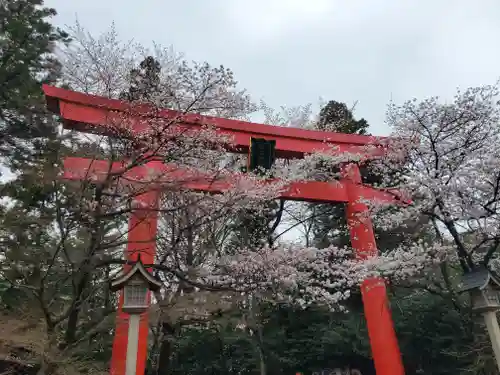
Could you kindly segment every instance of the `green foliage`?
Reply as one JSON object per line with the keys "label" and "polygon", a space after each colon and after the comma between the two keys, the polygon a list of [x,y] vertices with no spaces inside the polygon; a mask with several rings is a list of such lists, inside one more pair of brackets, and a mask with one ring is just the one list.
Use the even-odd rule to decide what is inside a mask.
{"label": "green foliage", "polygon": [[[496,374],[495,364],[483,326],[476,324],[481,318],[472,315],[465,300],[454,301],[447,295],[438,295],[420,290],[397,289],[392,297],[393,316],[404,360],[407,375],[428,374],[476,374],[491,375]],[[324,369],[351,366],[359,369],[364,374],[374,374],[370,354],[369,342],[362,310],[353,310],[348,313],[332,313],[320,308],[302,310],[287,306],[263,305],[260,310],[259,321],[262,326],[264,351],[268,374],[289,374],[301,371],[307,374]],[[185,328],[174,338],[170,374],[206,375],[211,374],[259,374],[259,358],[254,336],[240,324],[212,324],[206,329]]]}
{"label": "green foliage", "polygon": [[130,101],[155,102],[155,96],[159,90],[160,76],[161,70],[160,63],[150,56],[148,56],[140,63],[138,68],[131,70],[129,77],[130,84],[127,92],[123,92],[120,96],[120,99]]}
{"label": "green foliage", "polygon": [[12,155],[13,150],[24,154],[26,145],[19,140],[43,137],[55,130],[51,121],[46,121],[46,112],[40,83],[53,82],[57,79],[59,71],[59,64],[52,53],[57,43],[68,42],[67,34],[60,30],[56,29],[47,21],[56,14],[54,9],[43,7],[43,0],[11,0],[0,2],[0,84],[2,88],[0,96],[0,132],[1,136],[0,151]]}
{"label": "green foliage", "polygon": [[345,105],[347,104],[331,100],[320,110],[318,122],[316,126],[318,130],[352,134],[367,135],[369,125],[365,119],[355,120],[352,111]]}
{"label": "green foliage", "polygon": [[[286,306],[262,306],[259,318],[263,328],[263,348],[268,374],[287,374],[303,371],[307,373],[329,368],[343,367],[354,364],[366,374],[370,374],[373,370],[368,355],[368,344],[364,337],[366,331],[362,317],[358,314],[352,315],[333,314],[320,308],[301,310]],[[259,356],[256,347],[255,336],[242,326],[227,325],[222,328],[215,326],[203,331],[191,329],[185,330],[175,345],[171,371],[175,374],[255,374],[259,373]]]}
{"label": "green foliage", "polygon": [[171,366],[171,374],[222,374],[251,373],[256,370],[256,362],[254,356],[253,344],[249,339],[247,335],[233,327],[221,328],[216,326],[212,326],[206,329],[200,330],[190,328],[190,329],[183,330],[181,339],[176,342],[173,352]]}
{"label": "green foliage", "polygon": [[114,310],[114,294],[110,294],[102,283],[109,270],[92,267],[95,246],[91,246],[92,234],[82,216],[82,203],[89,193],[64,183],[59,177],[62,158],[79,145],[70,136],[59,132],[60,123],[47,111],[42,88],[42,83],[58,83],[60,75],[60,65],[52,53],[57,44],[70,42],[66,33],[51,26],[50,18],[56,14],[55,10],[44,7],[42,0],[14,0],[0,2],[0,83],[2,87],[0,98],[0,148],[5,165],[15,176],[1,185],[1,196],[7,204],[3,206],[0,218],[0,304],[2,311],[25,325],[35,324],[41,331],[36,351],[20,336],[8,337],[17,346],[29,345],[26,354],[30,360],[39,361],[37,365],[58,366],[88,360],[92,352],[97,354],[95,358],[109,357],[111,324],[106,329],[108,314]]}
{"label": "green foliage", "polygon": [[440,374],[444,375],[453,374],[497,374],[492,356],[491,349],[483,324],[479,324],[482,320],[480,316],[472,314],[466,300],[454,299],[445,293],[441,295],[417,290],[410,291],[398,290],[393,298],[392,309],[397,332],[408,373],[423,374]]}
{"label": "green foliage", "polygon": [[[54,9],[45,8],[41,0],[15,0],[0,2],[0,84],[2,88],[0,96],[0,152],[7,156],[7,166],[18,175],[14,180],[4,184],[1,189],[1,197],[9,197],[13,203],[8,209],[4,208],[0,219],[1,227],[2,252],[6,259],[13,262],[5,272],[12,277],[11,281],[18,281],[27,270],[18,269],[16,261],[30,261],[38,264],[46,253],[46,242],[51,240],[46,230],[51,226],[52,213],[46,211],[55,209],[50,201],[54,191],[53,186],[57,173],[54,169],[54,165],[58,165],[60,142],[57,138],[57,125],[47,113],[41,87],[42,83],[56,81],[59,70],[59,63],[51,55],[56,42],[68,41],[65,33],[52,27],[48,20],[56,14]],[[13,306],[9,303],[29,300],[27,291],[9,283],[1,298],[4,308]],[[39,252],[30,251],[40,245]]]}

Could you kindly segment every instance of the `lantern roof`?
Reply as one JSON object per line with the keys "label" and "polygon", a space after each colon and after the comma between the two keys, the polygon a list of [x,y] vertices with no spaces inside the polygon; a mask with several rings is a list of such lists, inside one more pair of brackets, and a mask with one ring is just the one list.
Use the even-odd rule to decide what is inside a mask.
{"label": "lantern roof", "polygon": [[123,288],[127,283],[130,280],[135,276],[137,276],[141,279],[147,283],[149,289],[155,291],[159,290],[161,288],[162,284],[161,280],[151,274],[144,266],[139,256],[137,261],[128,271],[124,272],[116,278],[111,282],[111,289],[115,291]]}
{"label": "lantern roof", "polygon": [[489,270],[485,267],[479,267],[463,275],[461,283],[460,291],[464,292],[473,290],[474,289],[484,290],[487,286],[491,284],[497,287],[500,287],[500,279]]}

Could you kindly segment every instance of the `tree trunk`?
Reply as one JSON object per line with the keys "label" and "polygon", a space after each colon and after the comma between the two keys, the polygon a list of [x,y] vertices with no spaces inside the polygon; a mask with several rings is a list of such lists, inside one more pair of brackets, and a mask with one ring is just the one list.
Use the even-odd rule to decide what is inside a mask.
{"label": "tree trunk", "polygon": [[260,342],[258,345],[259,358],[260,364],[260,375],[266,375],[266,365],[263,351]]}
{"label": "tree trunk", "polygon": [[164,322],[162,325],[162,335],[163,333],[162,341],[160,345],[158,362],[156,370],[156,375],[169,375],[170,369],[170,363],[172,352],[173,347],[171,339],[175,333],[174,327],[168,323]]}
{"label": "tree trunk", "polygon": [[77,287],[75,299],[74,304],[68,318],[67,328],[65,334],[65,338],[62,347],[65,347],[75,341],[79,317],[81,310],[81,306],[83,298],[83,294],[86,287],[88,283],[88,274],[84,274],[79,283]]}

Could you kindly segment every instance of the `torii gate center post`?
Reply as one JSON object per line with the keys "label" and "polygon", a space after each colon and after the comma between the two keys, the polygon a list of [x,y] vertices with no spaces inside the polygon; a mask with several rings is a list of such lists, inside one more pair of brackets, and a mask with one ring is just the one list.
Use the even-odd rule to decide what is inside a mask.
{"label": "torii gate center post", "polygon": [[[251,137],[276,141],[276,158],[296,158],[315,151],[330,150],[336,145],[336,152],[362,153],[368,159],[375,153],[383,152],[383,148],[366,148],[367,145],[382,144],[384,139],[380,137],[365,136],[280,127],[212,117],[177,113],[170,110],[155,111],[155,118],[181,120],[174,125],[195,129],[203,124],[214,126],[219,133],[233,136],[231,152],[248,152]],[[394,194],[363,185],[358,165],[350,164],[344,170],[342,179],[335,183],[312,181],[291,184],[281,195],[286,199],[325,203],[342,202],[346,204],[347,220],[350,229],[351,243],[360,259],[378,254],[371,221],[366,213],[369,208],[360,199],[370,199],[398,203]],[[141,117],[141,108],[126,102],[89,95],[45,85],[43,89],[46,97],[48,108],[62,119],[65,128],[89,133],[106,134],[111,120],[116,128],[116,118],[127,118],[127,124],[137,124],[137,128],[132,127],[132,131],[139,132],[144,131],[145,121],[134,122],[134,117]],[[361,286],[364,309],[375,368],[378,375],[404,375],[404,369],[389,307],[385,283],[381,278],[366,279]],[[158,214],[152,210],[144,211],[136,210],[130,215],[127,251],[125,255],[130,261],[137,260],[139,252],[143,262],[148,265],[154,263]],[[121,310],[124,295],[120,295],[110,369],[112,375],[124,375],[127,349],[128,315]],[[64,178],[74,180],[97,178],[110,169],[109,162],[105,160],[99,161],[82,158],[69,157],[64,160]],[[136,375],[143,375],[147,360],[148,316],[146,312],[141,315],[138,346]],[[207,181],[186,182],[186,188],[201,191],[218,192],[228,187],[222,182],[212,184],[207,175]],[[145,207],[158,207],[161,190],[156,188],[135,197],[136,201]],[[159,172],[168,171],[168,166],[159,162],[151,162],[147,167],[139,166],[130,172],[135,178],[146,175],[150,167],[157,168]],[[118,137],[117,133],[108,135]]]}

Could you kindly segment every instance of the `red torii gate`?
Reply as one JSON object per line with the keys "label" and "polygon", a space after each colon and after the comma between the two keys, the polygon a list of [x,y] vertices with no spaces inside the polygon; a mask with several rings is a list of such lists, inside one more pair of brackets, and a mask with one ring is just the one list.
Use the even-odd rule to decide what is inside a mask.
{"label": "red torii gate", "polygon": [[[365,146],[384,143],[382,137],[365,136],[287,128],[192,114],[183,114],[165,109],[154,112],[155,118],[169,120],[182,119],[176,126],[194,129],[204,124],[211,124],[219,133],[233,136],[233,141],[227,148],[232,152],[243,153],[248,152],[250,138],[263,138],[276,141],[276,156],[282,158],[296,158],[315,151],[328,150],[335,146],[338,153],[350,152],[363,155],[367,158],[384,152],[382,147],[369,148]],[[371,221],[365,214],[369,209],[360,199],[380,200],[397,203],[394,194],[363,185],[358,165],[350,164],[344,171],[342,180],[334,183],[313,181],[293,183],[284,190],[282,198],[314,202],[344,202],[347,206],[347,220],[349,225],[352,245],[360,259],[378,254]],[[106,134],[109,130],[107,124],[116,123],[125,118],[132,132],[140,133],[148,123],[141,120],[141,116],[152,114],[144,107],[133,106],[129,103],[76,92],[45,85],[43,89],[46,96],[48,108],[62,118],[65,128],[92,133]],[[363,281],[361,289],[371,348],[377,375],[404,375],[404,369],[389,307],[384,280],[375,278]],[[155,251],[155,238],[157,227],[157,214],[134,211],[129,220],[128,244],[126,254],[127,259],[133,261],[141,254],[141,260],[148,265],[154,263]],[[111,375],[124,375],[127,349],[128,315],[120,310],[124,300],[121,295],[117,318],[111,365]],[[64,178],[76,180],[91,178],[98,179],[109,171],[109,162],[70,157],[64,160]],[[148,320],[146,312],[141,317],[136,374],[143,375],[147,356]],[[183,171],[159,162],[150,162],[147,167],[139,166],[128,172],[136,180],[145,177],[151,167],[161,173],[170,173],[170,178],[181,178]],[[195,190],[217,192],[227,189],[229,185],[222,181],[214,184],[209,177],[198,176],[195,180],[186,182],[184,187]],[[137,202],[148,207],[157,207],[160,193],[156,188],[135,198]],[[112,169],[121,167],[122,163],[114,163]]]}

